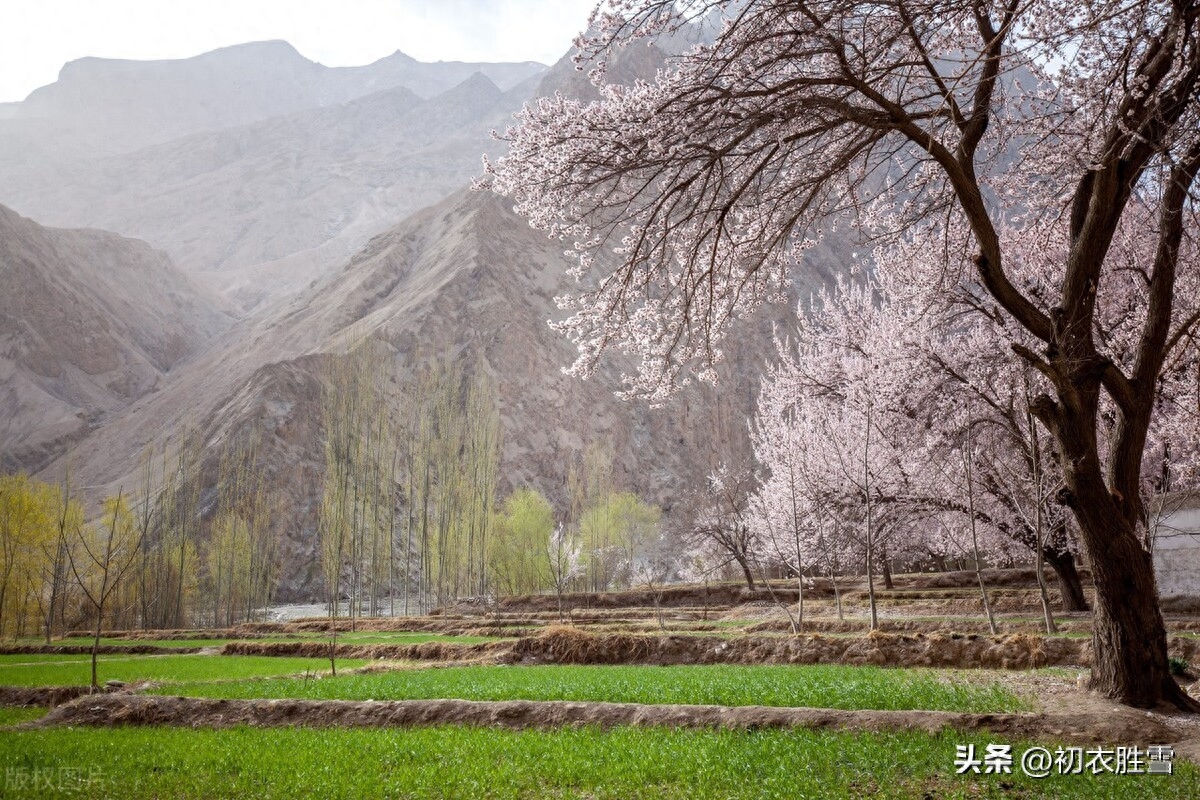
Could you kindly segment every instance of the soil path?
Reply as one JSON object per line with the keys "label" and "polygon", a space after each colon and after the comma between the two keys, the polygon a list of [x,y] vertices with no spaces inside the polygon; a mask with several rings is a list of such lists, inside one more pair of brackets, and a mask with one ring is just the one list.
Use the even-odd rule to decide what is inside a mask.
{"label": "soil path", "polygon": [[852,731],[987,731],[1008,737],[1085,744],[1171,743],[1196,738],[1196,730],[1165,715],[1122,708],[1109,708],[1068,713],[1026,713],[980,714],[926,711],[850,711],[798,708],[623,704],[594,702],[429,700],[374,702],[282,700],[222,700],[115,694],[85,697],[58,707],[44,718],[21,727],[90,726],[100,727],[164,725],[199,728],[222,728],[240,725],[260,727],[404,727],[454,724],[519,729],[586,725],[731,729],[780,728],[834,729]]}

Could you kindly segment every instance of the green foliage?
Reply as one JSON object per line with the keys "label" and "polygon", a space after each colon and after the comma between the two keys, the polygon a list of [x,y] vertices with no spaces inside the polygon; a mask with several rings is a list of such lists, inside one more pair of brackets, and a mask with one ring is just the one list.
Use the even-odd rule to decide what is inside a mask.
{"label": "green foliage", "polygon": [[12,726],[38,719],[48,713],[49,709],[40,707],[0,707],[0,728],[7,726]]}
{"label": "green foliage", "polygon": [[287,698],[369,700],[396,700],[450,698],[477,700],[553,700],[675,704],[750,705],[895,710],[923,709],[970,712],[1028,711],[1029,704],[998,685],[942,681],[936,675],[924,671],[828,665],[796,666],[714,666],[584,666],[472,667],[413,670],[345,676],[314,682],[284,679],[170,687],[169,693],[222,698]]}
{"label": "green foliage", "polygon": [[[1039,781],[1019,775],[954,775],[955,745],[974,743],[978,751],[998,737],[949,733],[870,734],[822,731],[713,731],[621,728],[506,731],[494,729],[441,727],[400,730],[233,729],[220,731],[177,729],[61,729],[0,733],[0,770],[9,775],[35,770],[87,779],[89,796],[120,796],[129,800],[162,797],[294,797],[535,798],[851,798],[878,797],[1171,798],[1200,796],[1200,773],[1191,765],[1178,763],[1173,776],[1058,776]],[[84,787],[69,784],[40,791],[39,796],[80,796]]]}
{"label": "green foliage", "polygon": [[1170,671],[1172,675],[1181,676],[1185,676],[1190,674],[1191,667],[1190,663],[1186,658],[1175,656],[1171,656],[1168,660]]}
{"label": "green foliage", "polygon": [[23,474],[0,475],[0,637],[24,635],[38,631],[55,582],[64,579],[62,558],[60,525],[72,532],[82,525],[82,508],[72,501],[64,510],[62,494],[58,487],[34,480]]}
{"label": "green foliage", "polygon": [[580,525],[589,584],[595,590],[606,590],[612,588],[626,588],[631,585],[631,571],[637,557],[655,538],[662,513],[657,507],[643,501],[635,494],[626,492],[608,494],[583,512]]}
{"label": "green foliage", "polygon": [[494,509],[499,460],[500,424],[495,385],[481,361],[468,374],[460,363],[437,363],[421,372],[406,412],[405,453],[401,481],[405,486],[407,518],[404,522],[405,582],[402,588],[407,610],[410,594],[419,608],[426,609],[468,595],[485,595],[488,591],[488,560],[494,529]]}
{"label": "green foliage", "polygon": [[493,589],[499,593],[512,595],[531,594],[550,587],[552,583],[548,543],[554,528],[554,512],[548,500],[535,490],[528,488],[519,488],[509,495],[497,520],[495,531],[489,546],[489,569]]}

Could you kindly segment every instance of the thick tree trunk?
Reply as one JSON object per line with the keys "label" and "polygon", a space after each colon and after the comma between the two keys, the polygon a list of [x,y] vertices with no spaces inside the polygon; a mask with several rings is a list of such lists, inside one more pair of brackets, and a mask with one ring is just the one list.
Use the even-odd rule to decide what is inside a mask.
{"label": "thick tree trunk", "polygon": [[1133,523],[1125,517],[1099,474],[1084,460],[1077,469],[1064,471],[1071,494],[1070,505],[1080,524],[1080,531],[1094,583],[1096,599],[1093,614],[1093,661],[1090,687],[1105,696],[1134,707],[1153,708],[1162,700],[1184,710],[1200,712],[1200,705],[1179,687],[1169,670],[1166,632],[1159,606],[1151,555],[1144,548]]}
{"label": "thick tree trunk", "polygon": [[[1192,711],[1200,711],[1200,706],[1183,692],[1170,673],[1167,656],[1166,631],[1157,601],[1157,592],[1150,554],[1146,552],[1131,531],[1119,530],[1125,526],[1113,519],[1109,531],[1085,529],[1084,536],[1090,540],[1102,532],[1107,547],[1102,558],[1089,558],[1096,587],[1096,601],[1093,618],[1093,660],[1091,687],[1103,694],[1135,707],[1152,708],[1161,700]],[[1094,549],[1089,540],[1089,552]]]}
{"label": "thick tree trunk", "polygon": [[1075,564],[1075,559],[1072,553],[1048,545],[1043,547],[1043,556],[1056,574],[1064,612],[1085,612],[1090,610],[1083,587],[1081,578]]}

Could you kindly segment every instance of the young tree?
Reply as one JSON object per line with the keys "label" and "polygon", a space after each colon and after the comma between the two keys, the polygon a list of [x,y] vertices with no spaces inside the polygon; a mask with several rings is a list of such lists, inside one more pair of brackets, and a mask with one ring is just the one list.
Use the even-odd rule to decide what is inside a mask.
{"label": "young tree", "polygon": [[[512,197],[531,222],[575,243],[579,275],[592,281],[563,303],[575,313],[561,326],[582,348],[575,370],[585,374],[609,346],[638,353],[642,363],[630,391],[656,398],[670,392],[690,370],[710,377],[728,321],[782,290],[795,257],[831,214],[853,207],[857,223],[877,236],[921,243],[925,256],[909,265],[914,303],[952,297],[1005,326],[1014,356],[1035,367],[1041,380],[1030,408],[1054,439],[1063,473],[1064,498],[1076,518],[1096,587],[1092,687],[1127,704],[1149,708],[1162,698],[1190,711],[1200,709],[1172,680],[1150,556],[1144,544],[1143,467],[1155,409],[1155,389],[1173,350],[1186,345],[1199,317],[1176,290],[1195,265],[1179,258],[1198,226],[1195,193],[1200,154],[1200,6],[1193,0],[1107,0],[1081,5],[1060,0],[947,2],[942,0],[612,0],[581,44],[585,54],[603,56],[623,42],[671,31],[716,12],[725,18],[713,44],[698,46],[650,83],[600,87],[601,100],[587,104],[558,96],[529,105],[507,137],[511,153],[490,169],[494,188]],[[1133,218],[1147,229],[1153,256],[1138,285],[1124,280],[1112,243]],[[1133,315],[1127,349],[1106,340],[1098,312],[1123,304]],[[617,265],[598,254],[615,248]]]}
{"label": "young tree", "polygon": [[700,540],[693,543],[683,551],[679,559],[679,577],[685,582],[701,582],[703,586],[703,610],[702,619],[708,620],[708,595],[709,585],[717,572],[728,565],[731,560],[727,553],[721,551],[709,540]]}
{"label": "young tree", "polygon": [[68,548],[84,524],[83,506],[71,496],[70,481],[70,470],[68,465],[61,485],[58,489],[54,523],[55,530],[52,540],[45,542],[42,547],[41,590],[39,596],[45,641],[49,645],[53,637],[55,617],[63,618],[69,587]]}
{"label": "young tree", "polygon": [[750,563],[758,547],[756,532],[751,524],[750,503],[755,487],[755,480],[751,466],[747,463],[734,467],[722,464],[708,477],[707,486],[693,501],[693,517],[688,539],[694,551],[701,551],[701,540],[709,540],[720,550],[726,553],[741,569],[748,589],[754,590],[755,586]]}
{"label": "young tree", "polygon": [[673,544],[659,526],[640,535],[639,551],[633,555],[630,564],[630,586],[643,586],[650,593],[660,630],[667,630],[662,608],[662,600],[667,584],[676,568],[677,556]]}
{"label": "young tree", "polygon": [[550,578],[556,594],[560,622],[564,618],[563,598],[570,585],[585,574],[581,545],[570,533],[564,524],[559,523],[550,537],[547,549]]}
{"label": "young tree", "polygon": [[94,692],[98,687],[97,662],[103,622],[109,603],[120,587],[123,578],[138,559],[141,543],[132,513],[120,492],[116,496],[105,501],[105,513],[98,525],[83,527],[78,538],[67,551],[71,570],[81,591],[91,607],[94,617],[93,645],[91,655],[91,687]]}
{"label": "young tree", "polygon": [[489,559],[492,587],[510,595],[533,594],[551,585],[551,562],[547,546],[554,534],[555,528],[553,510],[548,501],[535,490],[523,487],[516,490],[506,499],[497,520],[496,531],[489,544]]}

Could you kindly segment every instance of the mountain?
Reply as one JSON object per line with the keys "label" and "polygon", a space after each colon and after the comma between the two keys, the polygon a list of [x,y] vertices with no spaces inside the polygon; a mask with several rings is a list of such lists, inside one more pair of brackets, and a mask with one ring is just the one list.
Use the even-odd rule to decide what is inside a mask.
{"label": "mountain", "polygon": [[[568,286],[563,245],[530,228],[500,197],[463,188],[480,169],[479,155],[501,147],[489,137],[526,98],[558,90],[584,96],[592,89],[566,58],[547,71],[525,72],[522,66],[422,65],[398,54],[368,67],[322,73],[352,89],[323,89],[315,105],[287,111],[288,104],[307,102],[295,86],[259,119],[250,119],[253,91],[233,92],[228,112],[190,109],[178,131],[155,122],[171,139],[129,149],[66,156],[56,140],[0,122],[0,199],[46,223],[103,227],[143,238],[175,259],[182,297],[206,297],[187,280],[221,294],[210,326],[196,325],[178,338],[192,346],[164,369],[154,361],[128,381],[132,390],[110,398],[84,427],[77,418],[55,441],[72,441],[71,473],[94,499],[137,484],[139,458],[149,448],[175,444],[186,430],[196,431],[203,444],[204,513],[210,514],[224,444],[255,439],[277,512],[272,524],[280,536],[280,600],[313,599],[320,590],[316,520],[324,469],[321,388],[327,365],[363,334],[385,341],[401,409],[423,364],[455,360],[494,382],[503,431],[499,492],[530,485],[564,508],[568,465],[591,443],[603,444],[613,453],[616,484],[670,510],[719,462],[744,454],[746,427],[764,362],[771,354],[771,324],[788,322],[791,308],[765,308],[731,337],[719,389],[692,385],[661,410],[615,399],[627,361],[612,357],[586,382],[562,374],[575,348],[546,324],[561,314],[552,298]],[[165,338],[195,315],[171,310],[171,297],[141,298],[132,292],[134,309],[78,304],[78,324],[90,330],[129,325]],[[609,77],[627,83],[653,74],[667,56],[644,46],[614,58]],[[14,432],[39,429],[33,410],[60,421],[79,408],[42,389],[26,398]],[[276,59],[278,74],[305,86],[310,72],[286,46],[253,46],[243,53]],[[829,279],[832,254],[818,247],[797,274],[801,297]],[[108,348],[131,364],[153,349],[131,336]],[[26,303],[58,304],[55,287],[32,285]],[[112,90],[112,97],[154,97],[151,88]],[[62,475],[67,459],[60,458],[39,473],[48,480]],[[161,317],[134,326],[143,305],[162,311]],[[237,321],[221,316],[221,301],[236,304]],[[417,79],[423,90],[388,82]]]}
{"label": "mountain", "polygon": [[369,238],[413,211],[440,200],[480,171],[480,153],[498,146],[488,135],[519,107],[523,97],[504,92],[484,74],[476,71],[460,84],[427,100],[404,88],[387,89],[337,106],[321,107],[221,131],[198,134],[140,150],[53,170],[26,165],[0,170],[0,200],[50,224],[96,227],[142,238],[167,251],[183,269],[247,309],[306,286],[321,273],[343,262]]}
{"label": "mountain", "polygon": [[35,469],[136,399],[159,388],[168,374],[194,355],[231,322],[221,305],[174,267],[167,256],[142,242],[95,230],[59,230],[46,228],[0,205],[0,381],[0,467]]}
{"label": "mountain", "polygon": [[65,148],[101,153],[125,152],[197,133],[225,129],[317,107],[336,105],[379,91],[402,87],[425,99],[440,94],[479,71],[505,90],[544,70],[545,66],[534,62],[502,64],[447,62],[421,63],[399,52],[366,66],[330,68],[307,59],[285,41],[268,41],[234,45],[185,59],[150,61],[83,58],[65,64],[56,82],[32,92],[17,108],[15,116],[29,128],[51,130]]}
{"label": "mountain", "polygon": [[[692,387],[663,410],[617,400],[621,362],[609,362],[588,382],[562,374],[561,367],[574,359],[574,347],[546,324],[560,314],[552,299],[563,288],[568,264],[561,247],[512,213],[506,201],[491,194],[464,190],[415,214],[376,237],[334,274],[298,295],[275,313],[230,331],[158,391],[128,409],[73,450],[71,466],[83,482],[112,491],[135,480],[136,454],[195,425],[208,445],[207,458],[217,459],[217,442],[241,440],[254,432],[278,502],[282,565],[279,599],[316,597],[320,579],[317,564],[316,513],[324,462],[320,405],[321,367],[331,355],[343,352],[347,338],[371,334],[387,342],[393,354],[396,383],[402,395],[411,390],[418,367],[433,360],[457,359],[486,371],[495,383],[503,431],[501,494],[519,486],[533,486],[563,506],[568,463],[591,442],[602,442],[612,448],[618,483],[667,508],[721,460],[729,457],[730,438],[741,437],[770,341],[770,322],[786,317],[787,309],[773,308],[750,324],[753,334],[731,346],[721,395],[709,387]],[[814,268],[805,284],[811,288],[826,278]]]}

